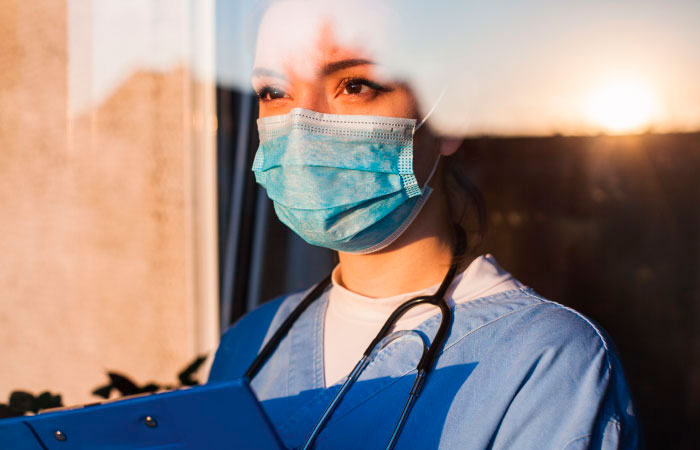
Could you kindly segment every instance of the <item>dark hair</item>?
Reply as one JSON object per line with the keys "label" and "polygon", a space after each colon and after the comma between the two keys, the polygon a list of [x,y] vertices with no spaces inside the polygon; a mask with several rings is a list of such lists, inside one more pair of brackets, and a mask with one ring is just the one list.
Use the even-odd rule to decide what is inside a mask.
{"label": "dark hair", "polygon": [[465,161],[462,154],[463,150],[462,146],[455,154],[445,157],[442,163],[442,181],[447,200],[450,219],[452,223],[459,224],[465,231],[467,238],[467,248],[464,256],[465,260],[476,252],[483,243],[487,229],[487,219],[485,202],[481,192],[471,180],[466,170]]}

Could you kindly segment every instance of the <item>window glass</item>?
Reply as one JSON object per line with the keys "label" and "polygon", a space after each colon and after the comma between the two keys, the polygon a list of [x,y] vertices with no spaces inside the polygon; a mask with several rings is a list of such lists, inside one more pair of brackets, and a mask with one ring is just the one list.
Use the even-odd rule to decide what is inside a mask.
{"label": "window glass", "polygon": [[106,371],[121,373],[141,388],[151,382],[162,386],[179,384],[176,374],[199,354],[212,353],[218,342],[215,212],[215,117],[213,80],[206,74],[213,66],[213,3],[204,1],[65,1],[52,2],[6,1],[0,9],[0,313],[0,340],[3,344],[3,369],[0,378],[0,403],[7,404],[10,393],[19,389],[35,396],[46,390],[62,396],[64,406],[100,400],[91,391],[111,383]]}
{"label": "window glass", "polygon": [[[217,72],[219,88],[250,94],[252,69],[265,69],[274,88],[294,90],[272,71],[295,77],[298,83],[318,81],[313,43],[333,41],[337,47],[353,50],[372,62],[375,76],[407,84],[416,96],[419,121],[432,111],[426,125],[442,136],[465,139],[458,153],[449,163],[461,166],[485,199],[485,236],[479,252],[492,252],[504,267],[545,296],[578,309],[606,328],[618,346],[642,417],[649,447],[691,448],[695,439],[684,424],[697,422],[699,401],[695,384],[700,370],[689,355],[697,355],[699,302],[700,194],[695,178],[700,169],[700,32],[700,3],[693,1],[528,1],[357,1],[353,2],[287,1],[217,3]],[[268,203],[267,278],[257,303],[291,290],[278,273],[292,273],[301,261],[311,261],[279,225]],[[298,274],[290,277],[308,286],[333,266],[331,257],[320,261],[309,280]]]}
{"label": "window glass", "polygon": [[[306,244],[278,221],[271,203],[250,172],[258,141],[256,119],[264,105],[258,98],[273,78],[283,94],[285,76],[313,83],[318,72],[309,43],[321,40],[370,60],[374,75],[409,88],[416,100],[416,117],[437,135],[459,141],[459,150],[449,163],[460,166],[485,200],[482,225],[473,217],[483,235],[479,253],[492,253],[507,270],[545,296],[573,307],[600,323],[618,344],[651,448],[692,448],[696,438],[690,431],[699,418],[700,286],[700,192],[695,176],[700,170],[700,3],[694,0],[648,1],[480,1],[358,0],[349,3],[318,0],[74,0],[47,2],[10,0],[0,8],[0,335],[5,359],[0,380],[0,404],[15,390],[58,393],[66,405],[95,401],[94,389],[111,385],[106,371],[119,372],[142,388],[151,382],[162,388],[178,385],[177,373],[200,355],[213,356],[220,333],[247,311],[286,292],[307,288],[334,267],[333,252]],[[265,74],[266,83],[254,83],[254,68]],[[207,370],[205,362],[195,377],[204,382]]]}

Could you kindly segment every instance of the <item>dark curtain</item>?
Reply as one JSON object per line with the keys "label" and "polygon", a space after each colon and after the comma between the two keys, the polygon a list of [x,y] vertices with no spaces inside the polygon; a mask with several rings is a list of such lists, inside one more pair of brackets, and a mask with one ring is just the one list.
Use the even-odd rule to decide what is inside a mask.
{"label": "dark curtain", "polygon": [[256,184],[251,168],[258,142],[256,123],[257,113],[257,100],[253,95],[226,88],[220,86],[217,90],[218,140],[218,200],[219,266],[221,325],[222,332],[242,315],[265,301],[283,294],[307,288],[324,277],[333,267],[333,254],[328,250],[308,245],[278,221],[264,190]]}

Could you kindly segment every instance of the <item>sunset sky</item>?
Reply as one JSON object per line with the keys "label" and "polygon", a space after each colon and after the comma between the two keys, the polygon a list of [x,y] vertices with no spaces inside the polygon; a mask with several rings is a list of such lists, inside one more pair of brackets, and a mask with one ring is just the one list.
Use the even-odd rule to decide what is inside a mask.
{"label": "sunset sky", "polygon": [[[357,16],[389,37],[380,62],[414,80],[422,104],[427,110],[446,85],[447,89],[432,118],[432,125],[444,133],[459,135],[499,134],[512,135],[584,134],[689,131],[700,130],[700,4],[697,0],[641,1],[574,0],[563,2],[544,0],[523,2],[507,1],[425,1],[386,0],[389,15],[377,11],[370,2],[339,2],[337,10],[341,17]],[[81,39],[73,39],[71,49],[84,51],[83,37],[92,36],[92,78],[88,93],[80,87],[81,67],[76,63],[71,76],[71,100],[75,110],[83,110],[105,98],[134,70],[165,70],[192,60],[192,50],[177,34],[206,32],[182,22],[182,15],[172,12],[192,10],[191,0],[165,2],[128,0],[93,2],[91,29],[81,30],[81,18],[69,15],[69,30]],[[223,0],[216,2],[216,81],[225,86],[249,90],[254,0]]]}

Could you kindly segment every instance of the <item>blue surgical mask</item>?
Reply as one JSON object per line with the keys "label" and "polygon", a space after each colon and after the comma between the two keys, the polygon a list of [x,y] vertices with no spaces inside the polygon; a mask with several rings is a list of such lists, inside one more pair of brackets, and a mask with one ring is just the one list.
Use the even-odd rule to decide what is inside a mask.
{"label": "blue surgical mask", "polygon": [[310,244],[351,253],[370,253],[388,246],[408,227],[421,209],[431,192],[429,186],[419,187],[413,168],[413,136],[417,122],[412,119],[372,116],[324,114],[296,107],[287,114],[258,119],[260,145],[255,156],[253,168],[257,182],[265,188],[280,220]]}

